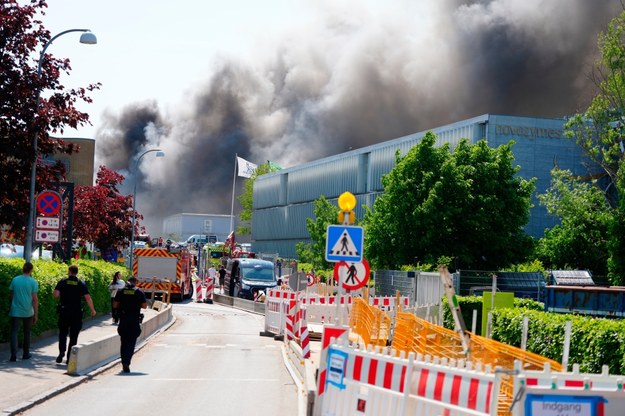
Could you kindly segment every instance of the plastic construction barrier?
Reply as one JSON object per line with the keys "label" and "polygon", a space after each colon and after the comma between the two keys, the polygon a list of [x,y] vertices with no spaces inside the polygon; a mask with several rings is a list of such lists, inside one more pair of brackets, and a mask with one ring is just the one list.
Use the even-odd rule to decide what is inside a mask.
{"label": "plastic construction barrier", "polygon": [[604,416],[621,415],[625,414],[625,391],[623,385],[625,375],[610,375],[607,366],[603,366],[601,374],[579,373],[579,364],[573,364],[573,372],[552,371],[551,366],[546,366],[543,371],[525,370],[519,361],[514,365],[519,375],[514,379],[515,401],[513,408],[513,416],[560,415],[583,415]]}
{"label": "plastic construction barrier", "polygon": [[286,321],[290,311],[290,302],[297,300],[297,293],[295,292],[283,290],[269,290],[265,303],[265,332],[273,334],[276,336],[281,336],[286,334]]}
{"label": "plastic construction barrier", "polygon": [[[407,353],[411,352],[459,360],[467,358],[464,353],[459,336],[456,332],[433,324],[412,314],[397,312],[393,338],[391,345],[393,349]],[[550,368],[558,371],[562,369],[560,364],[552,360],[518,348],[476,335],[470,335],[470,354],[469,359],[473,362],[485,365],[497,366],[512,373],[515,369],[515,362],[520,362],[525,370],[541,370],[545,368]],[[513,377],[509,374],[502,375],[499,403],[501,415],[509,414],[509,409],[512,404],[514,395]]]}
{"label": "plastic construction barrier", "polygon": [[378,347],[365,350],[354,349],[339,341],[329,346],[326,362],[322,362],[326,375],[315,403],[315,412],[319,415],[425,415],[471,415],[476,416],[497,415],[498,392],[500,384],[500,374],[492,372],[490,367],[472,366],[470,362],[441,360],[409,353],[407,359],[403,353],[398,357],[383,353],[385,348]]}
{"label": "plastic construction barrier", "polygon": [[350,315],[349,325],[351,329],[353,341],[363,345],[379,345],[386,346],[390,335],[391,323],[390,317],[384,312],[378,308],[370,305],[361,298],[355,298],[352,302],[352,309]]}

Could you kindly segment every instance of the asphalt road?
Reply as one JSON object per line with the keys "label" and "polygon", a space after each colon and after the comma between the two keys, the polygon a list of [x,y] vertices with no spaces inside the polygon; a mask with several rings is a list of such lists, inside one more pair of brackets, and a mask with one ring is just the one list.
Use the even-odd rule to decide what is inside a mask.
{"label": "asphalt road", "polygon": [[173,305],[177,322],[165,332],[154,339],[133,357],[130,374],[122,374],[120,364],[82,384],[25,412],[26,415],[94,415],[136,415],[141,414],[162,415],[207,414],[215,415],[268,414],[275,416],[297,416],[297,389],[283,362],[281,343],[258,335],[263,328],[264,317],[215,304],[196,304],[189,301]]}

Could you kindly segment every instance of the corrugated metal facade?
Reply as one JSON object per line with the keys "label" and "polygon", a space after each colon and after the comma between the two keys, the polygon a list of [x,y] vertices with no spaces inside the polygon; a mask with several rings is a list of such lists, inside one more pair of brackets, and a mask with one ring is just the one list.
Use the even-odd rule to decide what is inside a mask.
{"label": "corrugated metal facade", "polygon": [[[347,190],[357,196],[358,205],[355,211],[357,218],[362,218],[365,212],[361,205],[372,207],[375,199],[383,190],[380,178],[394,167],[396,150],[404,155],[422,139],[426,132],[420,132],[411,135],[289,168],[257,178],[254,185],[254,210],[252,222],[252,238],[254,251],[277,252],[283,257],[296,258],[295,244],[300,241],[309,241],[305,218],[314,218],[314,201],[322,195],[335,204],[339,195]],[[564,138],[563,131],[564,120],[491,115],[487,114],[433,129],[439,146],[446,142],[453,149],[463,137],[475,142],[485,137],[493,148],[514,140],[515,163],[521,167],[519,174],[526,179],[537,177],[537,193],[544,193],[550,183],[550,171],[556,162],[562,169],[569,169],[577,174],[586,174],[588,163],[580,149],[573,141]],[[525,230],[530,234],[539,237],[543,235],[545,229],[555,225],[555,219],[548,216],[545,209],[539,206],[535,197],[530,222]]]}
{"label": "corrugated metal facade", "polygon": [[225,241],[226,238],[230,231],[230,215],[214,214],[179,213],[166,217],[163,221],[163,234],[166,236],[172,236],[182,241],[186,241],[186,239],[192,235],[216,235],[219,241]]}

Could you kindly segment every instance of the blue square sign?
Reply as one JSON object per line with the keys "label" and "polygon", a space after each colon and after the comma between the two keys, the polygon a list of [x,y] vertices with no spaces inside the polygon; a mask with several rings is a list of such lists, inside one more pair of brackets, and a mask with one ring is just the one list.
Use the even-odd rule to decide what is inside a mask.
{"label": "blue square sign", "polygon": [[363,258],[364,232],[362,227],[341,225],[331,225],[327,227],[326,249],[326,253],[325,257],[327,261],[332,262],[348,261],[355,262],[361,262]]}

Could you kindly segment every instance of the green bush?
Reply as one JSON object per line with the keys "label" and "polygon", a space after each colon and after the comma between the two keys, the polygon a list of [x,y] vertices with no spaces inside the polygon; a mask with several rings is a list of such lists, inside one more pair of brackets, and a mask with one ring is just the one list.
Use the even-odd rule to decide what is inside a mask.
{"label": "green bush", "polygon": [[[527,350],[558,362],[562,361],[566,321],[571,321],[572,325],[569,359],[569,363],[579,363],[581,372],[600,373],[603,365],[608,365],[611,374],[625,374],[625,321],[556,313],[544,312],[543,304],[530,299],[515,299],[514,308],[501,308],[493,310],[492,338],[500,342],[517,347],[521,347],[523,318],[528,316],[528,331]],[[477,296],[459,296],[458,300],[467,328],[470,329],[473,309],[478,309],[478,322],[481,322],[482,298]],[[444,301],[444,326],[451,329],[455,328],[453,318],[445,298]],[[476,333],[480,334],[481,325],[478,324]]]}
{"label": "green bush", "polygon": [[[32,275],[39,283],[39,308],[38,321],[32,330],[33,335],[37,336],[48,330],[57,328],[57,319],[56,306],[59,301],[52,296],[54,288],[59,280],[67,276],[67,264],[46,260],[33,260],[34,267]],[[86,282],[98,314],[110,312],[110,295],[108,289],[108,285],[114,273],[120,270],[125,281],[130,276],[129,270],[122,265],[103,261],[79,260],[73,260],[71,264],[76,264],[79,269],[78,277]],[[10,308],[9,293],[9,285],[13,277],[21,274],[24,259],[8,259],[2,258],[0,262],[0,318],[0,343],[8,342],[10,334],[10,323],[8,313]],[[89,313],[89,308],[85,308],[85,313]]]}

